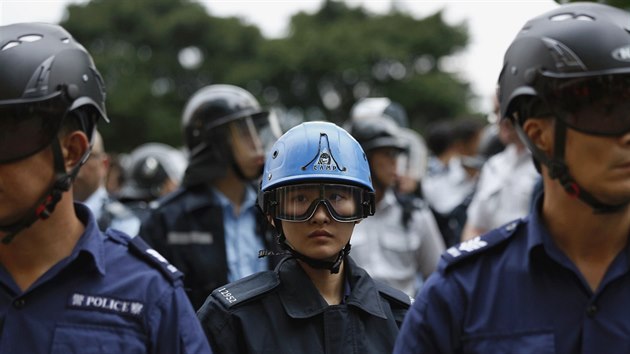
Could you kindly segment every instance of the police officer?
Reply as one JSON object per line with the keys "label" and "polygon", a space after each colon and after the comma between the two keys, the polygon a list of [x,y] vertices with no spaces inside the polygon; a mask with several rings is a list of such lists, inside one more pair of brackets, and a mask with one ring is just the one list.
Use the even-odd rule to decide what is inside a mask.
{"label": "police officer", "polygon": [[218,353],[258,353],[262,350],[271,353],[389,353],[410,300],[405,294],[375,281],[348,256],[354,226],[374,211],[374,199],[368,163],[360,146],[346,131],[332,123],[322,122],[307,122],[293,128],[280,138],[267,155],[259,200],[262,209],[278,232],[280,242],[291,255],[282,260],[275,270],[259,273],[215,290],[198,313],[213,348]]}
{"label": "police officer", "polygon": [[160,200],[141,225],[140,235],[144,238],[186,275],[185,284],[194,307],[199,308],[210,293],[218,286],[256,272],[270,269],[269,259],[258,259],[258,250],[272,246],[274,236],[266,232],[266,222],[256,207],[256,182],[262,172],[264,153],[269,141],[273,141],[280,135],[274,117],[263,110],[256,99],[244,89],[231,85],[210,85],[199,90],[190,98],[183,112],[184,137],[189,153],[189,161],[184,177],[182,188]]}
{"label": "police officer", "polygon": [[119,201],[133,211],[141,220],[148,216],[150,203],[174,191],[180,186],[187,163],[184,153],[166,144],[155,142],[140,145],[132,151],[126,160],[125,167],[125,179],[117,196]]}
{"label": "police officer", "polygon": [[544,189],[531,215],[447,250],[435,277],[430,278],[407,316],[394,353],[629,353],[630,319],[627,301],[630,296],[629,238],[630,228],[630,93],[630,34],[628,30],[630,15],[625,11],[599,3],[573,3],[561,6],[528,21],[506,52],[498,89],[502,116],[511,119],[542,171]]}
{"label": "police officer", "polygon": [[356,226],[353,239],[353,257],[361,267],[365,268],[372,277],[385,282],[389,285],[403,291],[410,296],[414,297],[419,286],[419,280],[426,279],[436,268],[440,256],[445,248],[443,240],[432,212],[424,201],[413,195],[401,195],[396,193],[395,188],[397,172],[398,155],[406,152],[407,146],[399,134],[399,128],[390,120],[382,116],[356,120],[348,127],[352,135],[360,144],[367,156],[375,192],[376,210],[375,215]]}
{"label": "police officer", "polygon": [[0,347],[3,352],[24,353],[207,353],[211,351],[182,287],[181,273],[138,238],[133,238],[111,229],[104,233],[99,230],[93,215],[85,205],[73,202],[72,181],[90,153],[90,140],[98,120],[106,120],[104,84],[88,53],[69,33],[59,26],[40,23],[21,23],[0,27],[0,241]]}
{"label": "police officer", "polygon": [[98,131],[94,131],[93,142],[90,156],[79,171],[73,183],[74,199],[87,205],[93,213],[98,225],[101,230],[106,230],[109,226],[132,236],[137,235],[140,225],[140,220],[133,211],[123,204],[106,190],[106,178],[111,160],[105,151],[102,136]]}

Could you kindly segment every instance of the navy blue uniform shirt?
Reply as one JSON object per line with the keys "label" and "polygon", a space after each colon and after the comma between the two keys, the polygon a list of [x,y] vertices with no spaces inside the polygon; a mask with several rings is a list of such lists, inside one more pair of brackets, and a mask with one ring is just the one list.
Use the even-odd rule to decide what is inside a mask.
{"label": "navy blue uniform shirt", "polygon": [[[442,257],[438,271],[430,277],[407,314],[393,353],[481,353],[485,354],[502,353],[594,353],[630,353],[630,290],[629,251],[627,246],[613,261],[596,292],[592,290],[574,264],[556,246],[544,224],[538,210],[534,210],[531,216],[508,224],[481,237],[467,241],[446,251]],[[592,235],[599,238],[606,235]]]}
{"label": "navy blue uniform shirt", "polygon": [[0,353],[172,353],[212,353],[191,305],[182,287],[181,273],[152,250],[139,238],[131,239],[126,235],[110,230],[104,234],[98,230],[91,212],[83,205],[75,204],[77,215],[85,224],[86,228],[71,255],[52,267],[23,293],[0,264]]}

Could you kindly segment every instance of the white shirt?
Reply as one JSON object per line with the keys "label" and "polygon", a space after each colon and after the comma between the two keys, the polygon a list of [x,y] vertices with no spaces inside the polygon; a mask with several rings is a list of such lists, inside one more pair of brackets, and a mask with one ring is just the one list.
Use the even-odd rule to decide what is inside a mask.
{"label": "white shirt", "polygon": [[435,270],[441,254],[444,250],[444,243],[432,213],[428,207],[415,210],[406,230],[402,224],[401,218],[403,209],[392,191],[388,191],[377,205],[375,214],[363,220],[355,227],[351,241],[351,257],[374,278],[382,281],[414,297],[417,290],[417,284],[419,275],[425,279]]}
{"label": "white shirt", "polygon": [[428,174],[422,181],[422,190],[425,199],[433,209],[442,214],[448,214],[456,207],[462,203],[466,197],[473,193],[477,182],[477,178],[471,178],[463,168],[459,157],[454,157],[449,160],[448,167],[435,174]]}
{"label": "white shirt", "polygon": [[467,210],[467,222],[478,229],[491,230],[501,226],[506,223],[524,216],[528,214],[534,187],[539,174],[536,170],[529,149],[523,149],[520,153],[515,146],[510,144],[503,151],[491,157],[482,168],[476,191],[472,201]]}

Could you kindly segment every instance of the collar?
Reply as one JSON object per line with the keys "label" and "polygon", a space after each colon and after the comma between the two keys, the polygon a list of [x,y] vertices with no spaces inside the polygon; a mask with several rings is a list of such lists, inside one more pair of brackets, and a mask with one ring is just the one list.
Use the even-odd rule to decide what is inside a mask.
{"label": "collar", "polygon": [[[324,312],[329,306],[320,295],[317,289],[298,263],[296,259],[289,257],[283,260],[276,268],[280,278],[281,284],[279,292],[280,299],[287,314],[293,318],[309,318]],[[346,298],[345,305],[358,308],[374,316],[386,319],[387,317],[380,301],[380,295],[374,282],[363,269],[359,268],[350,257],[345,257],[345,274],[346,280],[349,285],[350,293]]]}
{"label": "collar", "polygon": [[[254,190],[254,188],[249,185],[246,185],[245,193],[241,205],[241,210],[246,210],[256,205],[257,194]],[[233,208],[232,202],[219,190],[213,187],[211,190],[215,198],[223,209]]]}
{"label": "collar", "polygon": [[103,186],[101,186],[93,192],[83,203],[93,212],[95,218],[98,219],[101,213],[101,209],[103,205],[108,198],[108,194],[106,190]]}
{"label": "collar", "polygon": [[382,200],[377,204],[376,209],[379,210],[383,210],[387,209],[398,202],[395,194],[392,188],[387,188],[384,193],[383,196]]}
{"label": "collar", "polygon": [[81,254],[89,254],[89,258],[101,275],[105,275],[106,271],[104,248],[104,239],[98,227],[94,216],[88,207],[80,203],[74,202],[75,211],[77,216],[85,226],[84,232],[79,239],[68,260],[73,262]]}

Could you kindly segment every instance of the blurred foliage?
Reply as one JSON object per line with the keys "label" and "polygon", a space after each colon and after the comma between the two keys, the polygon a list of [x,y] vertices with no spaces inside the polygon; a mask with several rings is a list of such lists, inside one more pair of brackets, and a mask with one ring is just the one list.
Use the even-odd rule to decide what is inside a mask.
{"label": "blurred foliage", "polygon": [[325,119],[340,123],[345,120],[351,107],[358,98],[369,96],[387,96],[401,103],[407,110],[413,128],[419,131],[436,119],[450,119],[470,114],[468,103],[473,98],[469,84],[455,75],[440,70],[439,62],[461,50],[469,43],[466,24],[452,26],[445,24],[441,11],[422,19],[416,19],[396,9],[385,15],[374,15],[361,8],[350,8],[343,2],[326,0],[315,14],[299,13],[291,18],[289,35],[279,39],[266,39],[258,28],[235,18],[214,17],[200,4],[191,0],[141,0],[127,1],[93,0],[87,3],[68,5],[68,16],[60,23],[90,51],[106,82],[108,94],[107,107],[112,123],[101,127],[109,151],[123,152],[147,141],[158,141],[178,146],[182,143],[180,124],[181,112],[188,97],[201,87],[215,83],[230,83],[246,88],[259,98],[264,106],[279,108],[282,117],[295,121]]}

